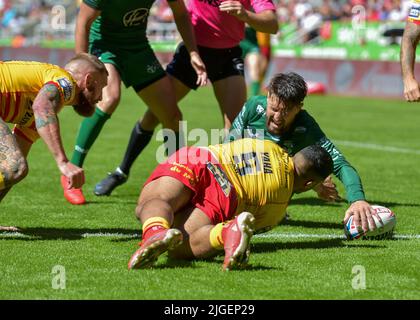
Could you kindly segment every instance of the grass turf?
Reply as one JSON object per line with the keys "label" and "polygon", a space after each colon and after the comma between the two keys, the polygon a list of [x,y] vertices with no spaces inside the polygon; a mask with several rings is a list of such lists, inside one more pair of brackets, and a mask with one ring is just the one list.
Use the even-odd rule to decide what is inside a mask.
{"label": "grass turf", "polygon": [[[133,125],[146,108],[132,91],[125,90],[119,108],[107,124],[89,154],[84,166],[87,180],[84,190],[89,203],[84,206],[72,206],[64,200],[59,182],[59,174],[52,158],[42,141],[36,142],[29,157],[30,172],[27,178],[13,188],[0,205],[0,225],[15,225],[23,228],[23,234],[0,233],[0,299],[420,299],[420,273],[420,238],[401,238],[397,240],[348,242],[338,238],[343,234],[340,222],[347,207],[346,203],[325,204],[317,199],[314,191],[294,197],[288,211],[292,217],[290,221],[261,236],[255,236],[252,241],[250,269],[226,273],[221,272],[222,256],[210,261],[181,262],[168,260],[165,255],[160,258],[156,267],[150,270],[127,271],[127,261],[136,248],[139,225],[134,216],[134,209],[142,184],[156,165],[155,152],[159,143],[154,139],[135,164],[128,182],[114,191],[112,197],[95,197],[92,192],[94,185],[119,164]],[[418,183],[420,172],[419,106],[401,101],[321,96],[307,97],[305,106],[361,175],[366,194],[371,203],[384,205],[393,209],[397,216],[396,233],[400,235],[419,235],[420,187]],[[210,88],[204,88],[187,96],[180,104],[189,130],[196,128],[220,128],[222,119]],[[59,115],[65,150],[70,157],[80,119],[69,107]],[[351,286],[357,274],[352,269],[359,264],[366,269],[366,289],[356,290]],[[54,289],[55,274],[52,269],[58,265],[64,266],[66,275],[65,290]],[[339,192],[344,196],[344,189],[338,181]]]}

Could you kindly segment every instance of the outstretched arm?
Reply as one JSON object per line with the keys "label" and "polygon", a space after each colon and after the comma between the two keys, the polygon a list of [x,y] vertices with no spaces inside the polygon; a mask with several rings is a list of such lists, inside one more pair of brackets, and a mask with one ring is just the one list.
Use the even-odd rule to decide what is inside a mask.
{"label": "outstretched arm", "polygon": [[203,86],[207,84],[207,75],[206,68],[198,52],[195,36],[193,28],[189,14],[186,8],[183,0],[178,0],[176,1],[170,1],[168,2],[174,15],[175,22],[178,30],[184,42],[187,49],[190,54],[191,63],[197,75],[197,83],[199,86]]}
{"label": "outstretched arm", "polygon": [[46,144],[49,150],[53,156],[60,171],[64,175],[69,179],[70,183],[69,187],[80,188],[84,182],[84,174],[82,169],[74,165],[68,161],[62,144],[59,125],[57,114],[62,106],[62,98],[58,88],[52,83],[47,83],[42,88],[35,99],[32,107],[34,114],[36,127],[39,134]]}
{"label": "outstretched arm", "polygon": [[419,84],[416,80],[414,76],[415,55],[416,51],[416,47],[419,41],[420,37],[420,26],[411,21],[407,21],[401,43],[400,60],[403,80],[404,86],[404,95],[406,100],[410,102],[420,101],[420,89]]}
{"label": "outstretched arm", "polygon": [[334,165],[334,174],[343,184],[346,190],[347,198],[350,203],[350,207],[347,210],[343,222],[346,223],[350,216],[353,216],[356,226],[361,226],[365,232],[369,230],[369,223],[372,227],[372,230],[376,228],[372,215],[376,214],[369,204],[366,200],[362,185],[361,180],[356,170],[350,164],[341,153],[329,139],[325,137],[322,141],[321,146],[327,150],[332,157]]}

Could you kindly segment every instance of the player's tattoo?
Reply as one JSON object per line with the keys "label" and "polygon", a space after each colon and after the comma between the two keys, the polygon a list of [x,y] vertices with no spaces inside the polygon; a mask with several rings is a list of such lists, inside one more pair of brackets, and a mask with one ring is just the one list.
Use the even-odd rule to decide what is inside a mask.
{"label": "player's tattoo", "polygon": [[417,24],[411,22],[407,22],[404,32],[401,47],[401,62],[402,72],[404,77],[413,73],[414,67],[415,55],[416,47],[420,39],[420,26],[416,25]]}
{"label": "player's tattoo", "polygon": [[16,178],[20,176],[21,170],[26,166],[25,161],[26,161],[17,145],[16,140],[6,123],[0,120],[0,172],[3,177],[6,189],[12,186],[16,182]]}
{"label": "player's tattoo", "polygon": [[43,86],[34,102],[33,109],[36,114],[35,121],[36,127],[39,129],[43,127],[47,126],[51,124],[56,124],[58,121],[56,113],[61,103],[61,98],[60,93],[58,89],[55,85],[51,84],[47,84]]}

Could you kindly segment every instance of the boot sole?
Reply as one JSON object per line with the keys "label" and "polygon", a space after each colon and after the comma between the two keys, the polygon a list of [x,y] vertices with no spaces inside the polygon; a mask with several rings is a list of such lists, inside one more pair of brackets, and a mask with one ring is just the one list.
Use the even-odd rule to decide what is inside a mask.
{"label": "boot sole", "polygon": [[149,268],[153,266],[157,260],[160,255],[169,250],[174,248],[182,243],[182,234],[179,230],[175,229],[170,229],[166,234],[164,239],[156,241],[144,249],[140,249],[132,257],[129,262],[128,269],[140,269]]}

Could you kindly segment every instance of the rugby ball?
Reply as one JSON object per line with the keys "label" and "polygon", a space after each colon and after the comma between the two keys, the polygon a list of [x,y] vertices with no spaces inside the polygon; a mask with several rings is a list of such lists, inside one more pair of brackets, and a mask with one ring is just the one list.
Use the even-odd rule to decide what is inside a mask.
{"label": "rugby ball", "polygon": [[[379,240],[388,239],[392,238],[395,225],[396,225],[396,217],[394,213],[390,209],[383,206],[377,205],[370,206],[375,210],[377,214],[381,219],[382,223],[379,220],[374,214],[373,219],[376,225],[376,229],[368,231],[367,233],[363,235],[363,230],[357,228],[353,222],[353,216],[351,216],[347,222],[344,227],[344,232],[348,240],[360,239],[365,240]],[[371,225],[369,223],[369,229],[371,229]]]}

